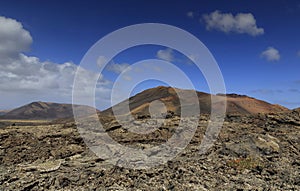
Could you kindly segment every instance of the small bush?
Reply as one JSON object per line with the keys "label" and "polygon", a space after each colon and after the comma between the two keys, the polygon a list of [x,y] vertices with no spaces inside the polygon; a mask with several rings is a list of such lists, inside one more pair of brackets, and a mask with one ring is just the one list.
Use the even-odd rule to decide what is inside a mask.
{"label": "small bush", "polygon": [[234,159],[227,161],[227,166],[231,167],[237,170],[242,170],[247,169],[251,170],[256,168],[259,167],[263,167],[263,163],[257,158],[252,157],[249,157],[245,158],[240,158]]}

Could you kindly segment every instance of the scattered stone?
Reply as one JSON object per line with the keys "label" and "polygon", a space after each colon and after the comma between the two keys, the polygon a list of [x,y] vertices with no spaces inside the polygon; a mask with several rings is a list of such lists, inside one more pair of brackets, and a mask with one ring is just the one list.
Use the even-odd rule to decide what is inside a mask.
{"label": "scattered stone", "polygon": [[38,163],[30,164],[25,166],[21,166],[21,170],[29,172],[27,171],[34,171],[36,170],[42,173],[45,173],[55,171],[59,169],[61,165],[61,160],[57,160],[55,161],[47,161],[42,163]]}
{"label": "scattered stone", "polygon": [[[103,133],[108,133],[113,140],[124,146],[144,150],[155,148],[148,156],[139,153],[119,152],[115,145],[107,145],[107,149],[102,149],[98,157],[87,148],[74,123],[24,126],[7,126],[0,128],[0,190],[150,190],[284,190],[300,190],[300,143],[299,112],[294,111],[287,113],[264,114],[248,116],[235,115],[231,114],[227,116],[219,135],[212,135],[217,138],[212,147],[200,156],[199,148],[208,124],[209,115],[200,115],[198,127],[189,145],[170,161],[165,161],[165,156],[159,156],[159,146],[167,142],[175,133],[179,127],[180,117],[171,113],[168,117],[157,120],[142,116],[137,120],[129,121],[121,126],[112,118],[100,118],[107,132],[97,130],[92,123],[88,122],[88,127],[85,132],[96,138],[93,143],[95,146],[105,143],[102,137]],[[156,157],[165,163],[146,169],[134,169],[115,166],[110,163],[124,164],[129,163],[133,166],[140,166],[151,157]],[[135,128],[154,129],[146,134],[131,133],[130,128],[135,125]],[[192,123],[192,118],[184,118],[183,123],[184,127],[188,127]],[[133,154],[140,159],[135,161],[124,160]],[[174,151],[165,149],[167,154]],[[124,163],[116,161],[116,157]],[[115,158],[109,158],[113,153]]]}

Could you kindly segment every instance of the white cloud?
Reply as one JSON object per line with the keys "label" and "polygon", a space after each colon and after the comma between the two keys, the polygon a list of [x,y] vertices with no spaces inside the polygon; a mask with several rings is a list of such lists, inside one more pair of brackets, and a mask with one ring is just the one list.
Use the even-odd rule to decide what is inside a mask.
{"label": "white cloud", "polygon": [[169,62],[174,61],[174,53],[172,49],[168,48],[164,50],[159,50],[156,55],[157,57],[157,58],[168,61]]}
{"label": "white cloud", "polygon": [[112,63],[108,65],[107,66],[107,70],[114,72],[114,73],[119,74],[123,72],[123,71],[127,71],[130,70],[130,64],[125,64],[127,63],[121,64]]}
{"label": "white cloud", "polygon": [[256,20],[252,14],[250,13],[239,13],[234,16],[233,14],[229,13],[221,13],[221,12],[217,10],[213,12],[212,13],[203,15],[202,19],[203,19],[206,25],[206,29],[209,30],[213,30],[213,29],[221,31],[227,33],[233,32],[243,34],[248,34],[252,36],[256,36],[264,34],[264,30],[263,28],[259,28],[256,24]]}
{"label": "white cloud", "polygon": [[4,17],[0,17],[0,95],[1,103],[0,108],[12,108],[29,102],[38,100],[43,101],[66,102],[71,103],[72,99],[72,92],[74,77],[78,69],[81,72],[80,87],[82,87],[82,95],[89,93],[94,90],[88,89],[90,86],[96,79],[98,83],[96,91],[98,94],[103,93],[107,94],[110,90],[105,86],[109,83],[101,75],[99,80],[98,78],[98,74],[86,70],[72,63],[68,62],[61,64],[50,62],[42,62],[39,58],[25,55],[24,52],[29,50],[32,43],[32,38],[29,32],[23,28],[22,24],[13,19],[9,19]]}
{"label": "white cloud", "polygon": [[108,59],[104,56],[99,56],[97,60],[97,66],[100,67],[100,68],[108,63]]}
{"label": "white cloud", "polygon": [[300,57],[300,49],[297,53],[297,56]]}
{"label": "white cloud", "polygon": [[0,55],[1,57],[10,56],[16,56],[21,52],[28,51],[32,42],[32,38],[29,32],[24,29],[23,28],[22,24],[12,19],[0,16]]}
{"label": "white cloud", "polygon": [[188,12],[187,13],[187,17],[192,18],[194,18],[194,12],[190,11]]}
{"label": "white cloud", "polygon": [[261,53],[261,57],[262,57],[269,61],[276,61],[280,60],[280,54],[278,50],[272,47],[268,47],[266,50]]}
{"label": "white cloud", "polygon": [[131,81],[132,79],[132,77],[128,75],[123,75],[123,79],[127,81]]}
{"label": "white cloud", "polygon": [[112,61],[108,61],[108,59],[104,56],[99,56],[97,60],[97,66],[100,67],[104,66],[109,71],[111,71],[117,74],[119,74],[123,72],[124,71],[130,70],[130,64],[125,63],[121,64],[114,63],[113,59]]}
{"label": "white cloud", "polygon": [[197,56],[195,55],[189,55],[188,57],[191,61],[195,62],[197,58]]}

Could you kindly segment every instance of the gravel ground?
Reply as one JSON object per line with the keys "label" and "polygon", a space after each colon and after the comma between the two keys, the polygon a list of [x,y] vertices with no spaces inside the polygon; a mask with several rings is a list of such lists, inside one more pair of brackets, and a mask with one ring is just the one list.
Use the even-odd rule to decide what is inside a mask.
{"label": "gravel ground", "polygon": [[[204,154],[199,154],[199,146],[203,138],[209,119],[204,115],[200,117],[198,127],[194,136],[187,147],[173,159],[167,162],[148,169],[133,169],[111,165],[109,159],[97,157],[86,145],[73,122],[27,126],[20,124],[0,128],[0,190],[300,190],[300,117],[297,111],[286,113],[249,116],[233,115],[228,115],[214,145]],[[173,117],[165,120],[160,128],[146,135],[140,135],[130,132],[130,125],[119,125],[114,119],[102,117],[101,120],[106,130],[113,139],[123,145],[134,148],[145,149],[164,143],[174,134],[179,122],[179,117]],[[142,117],[134,124],[143,128],[155,125],[155,120],[144,119]],[[189,118],[185,120],[187,126]]]}

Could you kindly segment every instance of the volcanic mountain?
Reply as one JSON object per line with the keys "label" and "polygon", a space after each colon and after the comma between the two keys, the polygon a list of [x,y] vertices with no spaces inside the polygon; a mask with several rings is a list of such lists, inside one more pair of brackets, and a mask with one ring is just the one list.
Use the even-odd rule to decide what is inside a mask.
{"label": "volcanic mountain", "polygon": [[[8,112],[1,116],[0,117],[3,119],[22,119],[41,120],[48,120],[64,118],[71,118],[73,117],[73,113],[72,104],[62,104],[58,103],[42,102],[33,102],[31,103],[12,110]],[[80,113],[82,113],[82,116],[86,116],[95,112],[95,109],[91,107],[87,106],[79,105],[75,105]]]}
{"label": "volcanic mountain", "polygon": [[[114,106],[114,111],[116,111],[120,114],[128,114],[125,109],[129,102],[129,107],[132,114],[140,114],[142,115],[149,114],[149,107],[151,110],[151,104],[158,101],[164,103],[157,105],[156,109],[162,112],[166,110],[174,112],[176,114],[180,114],[181,108],[183,107],[187,108],[193,105],[197,102],[190,92],[193,90],[186,90],[168,87],[160,86],[159,87],[148,89]],[[226,99],[227,103],[227,114],[250,114],[265,113],[269,113],[284,112],[289,110],[283,106],[271,104],[264,101],[249,97],[244,95],[232,94],[221,94],[213,95],[206,93],[200,92],[196,92],[198,99],[201,113],[205,113],[209,114],[211,111],[211,95],[218,100]],[[112,108],[109,108],[100,113],[103,115],[112,115],[113,113]],[[213,108],[217,109],[221,106],[222,102],[221,101],[213,104]],[[185,103],[184,105],[180,104],[180,100],[177,95],[177,91],[181,95],[183,95],[181,100]]]}

